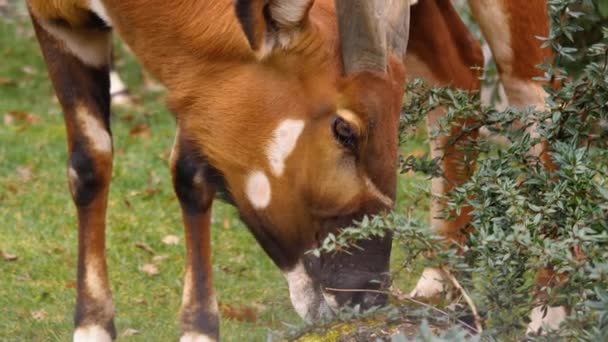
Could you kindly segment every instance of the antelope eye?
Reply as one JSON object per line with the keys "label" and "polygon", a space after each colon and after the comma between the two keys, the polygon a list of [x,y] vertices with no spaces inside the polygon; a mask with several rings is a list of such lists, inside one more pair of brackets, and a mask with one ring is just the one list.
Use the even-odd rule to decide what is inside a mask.
{"label": "antelope eye", "polygon": [[349,149],[353,150],[357,147],[358,137],[358,131],[356,127],[352,124],[343,118],[339,116],[335,116],[332,123],[332,131],[334,136],[337,141],[345,147]]}

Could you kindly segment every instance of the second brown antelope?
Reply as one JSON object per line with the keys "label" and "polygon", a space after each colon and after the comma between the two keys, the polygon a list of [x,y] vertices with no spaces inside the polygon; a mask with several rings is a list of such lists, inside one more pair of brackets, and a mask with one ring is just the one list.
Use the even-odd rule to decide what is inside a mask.
{"label": "second brown antelope", "polygon": [[[115,338],[114,309],[105,260],[105,219],[112,164],[113,146],[110,128],[110,83],[109,72],[112,31],[116,31],[150,73],[167,86],[167,105],[175,116],[178,125],[170,162],[174,188],[181,205],[186,239],[186,263],[181,310],[182,341],[216,341],[219,337],[219,316],[212,283],[210,239],[211,205],[218,193],[238,208],[241,217],[267,254],[285,274],[294,308],[306,320],[315,320],[344,305],[370,306],[385,303],[386,297],[375,292],[332,291],[327,289],[377,289],[386,285],[391,245],[390,236],[360,242],[361,250],[316,257],[305,254],[328,234],[360,218],[392,209],[395,196],[398,123],[406,74],[424,77],[428,82],[470,89],[480,88],[477,73],[470,67],[483,66],[482,51],[447,0],[422,0],[412,8],[410,50],[405,55],[410,25],[410,0],[218,0],[169,2],[158,0],[79,0],[63,1],[27,0],[33,23],[58,98],[64,111],[69,155],[67,173],[72,197],[77,208],[79,234],[75,341],[109,341]],[[533,37],[547,33],[545,2],[517,0],[469,0],[494,53],[511,104],[543,106],[543,87],[530,79],[538,73],[534,67],[547,54]],[[464,157],[447,144],[447,135],[431,141],[434,157],[446,153],[442,161],[449,182],[433,180],[433,190],[441,195],[468,177],[451,166]],[[461,241],[468,218],[466,209],[454,222],[435,219],[445,204],[435,200],[432,207],[433,225],[445,236]],[[424,297],[435,295],[442,290],[440,271],[426,269],[413,294]],[[443,111],[429,113],[429,125],[435,124]]]}

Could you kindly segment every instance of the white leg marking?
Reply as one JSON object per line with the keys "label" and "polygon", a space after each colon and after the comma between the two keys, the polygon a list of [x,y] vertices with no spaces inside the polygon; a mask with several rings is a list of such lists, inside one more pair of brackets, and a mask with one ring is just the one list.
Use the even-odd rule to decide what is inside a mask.
{"label": "white leg marking", "polygon": [[392,208],[394,204],[393,200],[380,191],[372,181],[367,177],[365,177],[365,185],[368,193],[381,202],[386,206],[389,208]]}
{"label": "white leg marking", "polygon": [[119,75],[116,71],[112,70],[110,73],[110,85],[111,83],[110,90],[110,94],[113,95],[117,94],[126,90],[127,88],[126,86],[121,79]]}
{"label": "white leg marking", "polygon": [[293,151],[302,132],[304,127],[304,121],[300,120],[286,119],[280,123],[273,133],[273,137],[271,142],[267,149],[267,154],[272,174],[278,177],[283,174],[285,166],[285,161]]}
{"label": "white leg marking", "polygon": [[89,9],[102,19],[106,24],[107,25],[111,27],[112,23],[104,5],[102,0],[90,0],[89,3]]}
{"label": "white leg marking", "polygon": [[74,55],[85,64],[94,67],[99,67],[107,65],[110,59],[111,45],[111,37],[110,33],[101,33],[88,35],[80,34],[78,32],[53,25],[44,21],[40,21],[41,26],[48,32],[63,43],[66,50]]}
{"label": "white leg marking", "polygon": [[304,265],[300,262],[291,270],[284,274],[287,280],[292,304],[297,313],[305,320],[310,322],[321,317],[329,316],[333,313],[325,301],[325,300],[323,295],[315,290],[315,284],[306,271]]}
{"label": "white leg marking", "polygon": [[271,189],[269,180],[267,176],[263,172],[259,171],[254,171],[247,177],[246,184],[246,194],[253,207],[257,209],[262,209],[266,208],[269,204],[271,199]]}
{"label": "white leg marking", "polygon": [[103,153],[111,153],[112,149],[112,143],[110,135],[104,126],[95,116],[90,113],[86,107],[81,105],[82,106],[77,107],[76,112],[77,120],[83,132],[88,139],[93,148],[97,151]]}
{"label": "white leg marking", "polygon": [[565,320],[567,315],[564,306],[552,307],[546,307],[546,316],[542,306],[538,306],[533,309],[530,315],[530,322],[527,329],[527,333],[538,333],[541,327],[546,334],[546,330],[554,330],[558,329],[560,324]]}
{"label": "white leg marking", "polygon": [[206,335],[201,334],[197,333],[186,333],[181,337],[179,342],[213,342],[217,341],[217,340]]}
{"label": "white leg marking", "polygon": [[442,272],[438,269],[428,267],[430,268],[425,268],[419,280],[414,289],[411,291],[410,296],[415,298],[432,299],[437,297],[442,294],[446,290],[445,285],[445,281],[443,277]]}
{"label": "white leg marking", "polygon": [[545,110],[547,107],[545,100],[548,96],[540,83],[537,83],[531,80],[523,80],[507,75],[502,75],[501,80],[505,88],[505,91],[508,97],[509,104],[520,108],[531,107],[538,110]]}
{"label": "white leg marking", "polygon": [[68,179],[72,195],[75,195],[78,188],[79,182],[79,177],[76,170],[74,168],[70,167],[68,170]]}
{"label": "white leg marking", "polygon": [[108,332],[101,327],[96,325],[91,325],[93,326],[80,327],[76,329],[73,337],[73,342],[112,342],[111,337]]}

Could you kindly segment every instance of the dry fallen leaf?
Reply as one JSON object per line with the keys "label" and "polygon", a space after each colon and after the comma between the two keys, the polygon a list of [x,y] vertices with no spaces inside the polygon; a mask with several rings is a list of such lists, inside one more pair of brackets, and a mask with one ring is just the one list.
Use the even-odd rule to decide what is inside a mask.
{"label": "dry fallen leaf", "polygon": [[45,309],[41,309],[39,310],[35,310],[31,312],[31,316],[36,320],[42,320],[46,318],[48,314],[47,313]]}
{"label": "dry fallen leaf", "polygon": [[164,255],[157,255],[153,257],[152,260],[153,263],[158,264],[167,259],[168,259],[168,256]]}
{"label": "dry fallen leaf", "polygon": [[151,131],[149,127],[146,123],[140,123],[131,128],[130,132],[129,130],[129,135],[133,137],[138,137],[149,138],[151,135]]}
{"label": "dry fallen leaf", "polygon": [[162,242],[167,245],[178,245],[180,240],[178,236],[174,235],[168,235],[164,237],[163,236]]}
{"label": "dry fallen leaf", "polygon": [[0,77],[0,85],[14,85],[17,83],[13,80],[8,78],[2,77]]}
{"label": "dry fallen leaf", "polygon": [[23,165],[16,168],[16,173],[21,180],[25,182],[31,180],[32,176],[32,166],[30,165]]}
{"label": "dry fallen leaf", "polygon": [[143,242],[136,242],[135,245],[136,247],[141,249],[153,255],[157,254],[156,253],[156,251],[151,247],[147,244]]}
{"label": "dry fallen leaf", "polygon": [[132,114],[126,114],[122,116],[121,119],[122,120],[126,122],[132,122],[135,118],[136,117]]}
{"label": "dry fallen leaf", "polygon": [[34,75],[38,72],[37,71],[33,66],[28,65],[21,67],[22,72],[28,75]]}
{"label": "dry fallen leaf", "polygon": [[65,283],[65,287],[68,288],[76,288],[77,284],[78,283],[74,280],[69,280],[71,281],[66,281]]}
{"label": "dry fallen leaf", "polygon": [[4,251],[0,250],[0,254],[4,260],[9,261],[14,261],[18,259],[18,256],[14,255]]}
{"label": "dry fallen leaf", "polygon": [[4,116],[3,120],[5,125],[9,126],[18,123],[28,125],[37,124],[43,121],[39,115],[29,112],[17,110],[8,111]]}
{"label": "dry fallen leaf", "polygon": [[168,148],[164,150],[162,150],[164,151],[157,156],[162,160],[167,161],[169,161],[171,155],[172,149],[173,148]]}
{"label": "dry fallen leaf", "polygon": [[121,337],[127,337],[136,335],[140,333],[140,331],[135,329],[129,328],[127,329],[126,329],[121,333]]}
{"label": "dry fallen leaf", "polygon": [[138,297],[140,298],[136,298],[134,301],[136,304],[143,305],[147,304],[146,298],[145,300],[143,297]]}
{"label": "dry fallen leaf", "polygon": [[159,271],[156,265],[152,264],[144,264],[140,269],[140,270],[148,275],[153,276],[158,275],[159,273]]}
{"label": "dry fallen leaf", "polygon": [[237,321],[255,323],[257,320],[257,315],[256,310],[252,308],[244,305],[235,306],[228,304],[221,304],[220,307],[222,316],[232,320],[236,320]]}
{"label": "dry fallen leaf", "polygon": [[222,225],[224,229],[229,229],[231,226],[231,219],[227,217],[225,217],[224,219],[223,217]]}

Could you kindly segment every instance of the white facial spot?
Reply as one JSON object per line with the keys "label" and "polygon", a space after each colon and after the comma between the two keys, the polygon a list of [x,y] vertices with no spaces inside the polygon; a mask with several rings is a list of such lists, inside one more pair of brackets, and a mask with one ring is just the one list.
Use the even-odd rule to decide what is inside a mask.
{"label": "white facial spot", "polygon": [[73,342],[112,342],[112,339],[109,333],[101,327],[96,325],[91,325],[93,326],[80,327],[76,329],[73,338]]}
{"label": "white facial spot", "polygon": [[110,26],[111,28],[112,24],[109,15],[108,15],[105,7],[102,0],[90,0],[89,5],[89,9],[93,12],[106,23],[106,25]]}
{"label": "white facial spot", "polygon": [[369,194],[378,200],[382,203],[387,207],[392,208],[394,204],[393,200],[380,191],[372,181],[367,177],[365,177],[365,184],[368,194]]}
{"label": "white facial spot", "polygon": [[527,329],[527,333],[538,333],[540,328],[546,333],[547,330],[554,330],[558,329],[560,324],[565,320],[567,316],[565,308],[563,306],[553,307],[546,307],[546,314],[542,306],[538,306],[533,309],[530,315],[530,322]]}
{"label": "white facial spot", "polygon": [[269,204],[271,199],[271,189],[269,180],[265,173],[260,171],[254,171],[247,177],[246,184],[246,190],[245,190],[247,197],[254,208],[258,209],[262,209],[266,208]]}
{"label": "white facial spot", "polygon": [[216,342],[217,340],[206,335],[201,334],[197,333],[186,333],[180,338],[180,342]]}
{"label": "white facial spot", "polygon": [[320,292],[315,290],[315,284],[308,274],[303,264],[300,262],[292,269],[284,274],[287,280],[289,288],[291,302],[298,315],[307,321],[312,321],[321,317],[331,316],[332,312],[325,300]]}
{"label": "white facial spot", "polygon": [[286,119],[280,123],[273,133],[272,139],[267,149],[267,154],[272,174],[278,177],[283,174],[285,167],[285,161],[293,151],[302,132],[304,127],[304,121],[300,120]]}
{"label": "white facial spot", "polygon": [[441,295],[446,290],[445,285],[445,281],[442,273],[438,268],[425,268],[413,291],[411,291],[410,296],[414,298],[430,299],[434,299]]}
{"label": "white facial spot", "polygon": [[105,153],[111,153],[112,149],[112,143],[110,135],[100,120],[90,113],[88,109],[82,105],[77,108],[76,112],[77,120],[83,133],[88,139],[93,149],[98,152]]}

